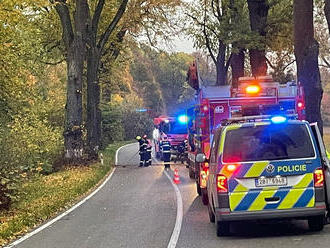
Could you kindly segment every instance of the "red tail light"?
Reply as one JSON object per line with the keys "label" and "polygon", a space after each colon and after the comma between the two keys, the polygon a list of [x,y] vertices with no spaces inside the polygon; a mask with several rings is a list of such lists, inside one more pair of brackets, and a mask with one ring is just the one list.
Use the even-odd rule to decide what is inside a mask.
{"label": "red tail light", "polygon": [[303,109],[304,107],[304,103],[299,101],[297,104],[298,109]]}
{"label": "red tail light", "polygon": [[314,173],[314,187],[323,187],[324,183],[324,174],[322,169],[320,168],[319,168],[315,170]]}
{"label": "red tail light", "polygon": [[228,191],[228,184],[226,176],[222,175],[217,175],[217,191],[221,193],[227,193]]}

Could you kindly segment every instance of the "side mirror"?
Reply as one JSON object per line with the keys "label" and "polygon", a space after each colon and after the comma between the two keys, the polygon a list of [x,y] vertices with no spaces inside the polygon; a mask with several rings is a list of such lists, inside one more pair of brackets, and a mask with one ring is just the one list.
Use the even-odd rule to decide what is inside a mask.
{"label": "side mirror", "polygon": [[200,163],[207,162],[207,158],[206,158],[205,154],[199,153],[201,154],[197,154],[196,158],[196,162]]}

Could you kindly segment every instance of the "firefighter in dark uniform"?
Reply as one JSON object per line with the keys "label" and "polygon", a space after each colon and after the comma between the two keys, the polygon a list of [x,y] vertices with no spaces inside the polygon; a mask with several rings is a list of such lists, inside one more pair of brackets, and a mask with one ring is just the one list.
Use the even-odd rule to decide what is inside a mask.
{"label": "firefighter in dark uniform", "polygon": [[164,164],[165,168],[165,169],[169,169],[170,168],[171,152],[171,146],[169,141],[168,140],[166,134],[163,138],[163,140],[161,144],[162,151]]}
{"label": "firefighter in dark uniform", "polygon": [[151,142],[148,141],[146,153],[147,159],[147,166],[151,166],[152,162],[152,147]]}
{"label": "firefighter in dark uniform", "polygon": [[144,162],[144,166],[147,167],[151,165],[151,157],[152,147],[150,143],[147,138],[147,135],[145,135],[144,134],[143,139],[145,143],[145,149],[146,149],[145,153]]}
{"label": "firefighter in dark uniform", "polygon": [[136,138],[139,143],[139,148],[140,162],[139,167],[142,167],[144,165],[145,159],[146,149],[146,145],[144,141],[144,139],[143,139],[139,136],[136,137]]}

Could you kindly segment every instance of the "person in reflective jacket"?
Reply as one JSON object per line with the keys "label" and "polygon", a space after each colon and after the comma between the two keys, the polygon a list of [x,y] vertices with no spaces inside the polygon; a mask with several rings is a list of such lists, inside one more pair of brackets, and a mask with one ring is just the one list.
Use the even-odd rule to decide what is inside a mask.
{"label": "person in reflective jacket", "polygon": [[146,144],[144,140],[139,136],[136,137],[136,138],[139,144],[139,150],[140,160],[139,167],[142,167],[144,165],[146,152]]}
{"label": "person in reflective jacket", "polygon": [[169,169],[170,168],[171,152],[171,147],[170,143],[167,138],[167,136],[165,136],[164,135],[163,140],[161,144],[161,146],[163,157],[163,158],[165,169]]}

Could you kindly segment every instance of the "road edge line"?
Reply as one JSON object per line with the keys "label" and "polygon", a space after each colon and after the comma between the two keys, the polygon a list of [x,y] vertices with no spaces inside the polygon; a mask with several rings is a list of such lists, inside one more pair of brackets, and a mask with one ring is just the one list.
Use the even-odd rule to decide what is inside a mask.
{"label": "road edge line", "polygon": [[[102,184],[91,193],[79,202],[61,214],[32,231],[28,233],[22,237],[8,245],[3,248],[11,248],[16,246],[26,240],[45,229],[53,224],[79,207],[91,198],[102,189],[105,185],[112,177],[116,169],[116,167],[114,167],[112,171]],[[120,150],[125,147],[133,144],[127,144],[117,149],[115,156],[115,165],[117,165],[118,160],[118,156],[119,150]]]}
{"label": "road edge line", "polygon": [[[167,248],[175,248],[177,244],[180,234],[182,225],[183,215],[183,202],[181,193],[178,186],[172,181],[172,179],[166,171],[164,169],[164,172],[167,177],[170,181],[174,189],[176,195],[177,209],[176,221],[170,240],[168,244]],[[156,160],[155,161],[159,162],[158,160],[154,158]]]}
{"label": "road edge line", "polygon": [[132,143],[124,145],[117,149],[115,156],[115,164],[117,167],[118,163],[118,155],[120,150],[131,145],[135,144],[136,143]]}

